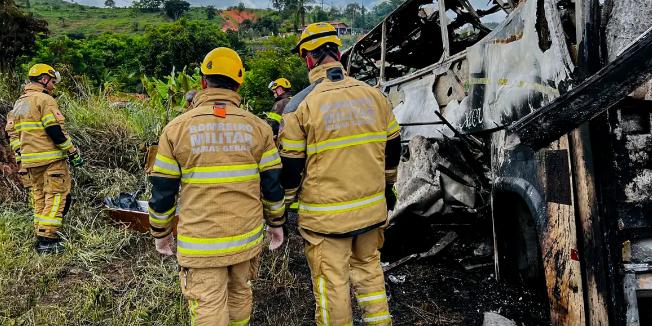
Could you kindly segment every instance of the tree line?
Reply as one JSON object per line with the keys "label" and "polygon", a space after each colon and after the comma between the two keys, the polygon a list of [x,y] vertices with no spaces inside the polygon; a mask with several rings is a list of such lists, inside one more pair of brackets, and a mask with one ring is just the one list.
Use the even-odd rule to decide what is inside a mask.
{"label": "tree line", "polygon": [[[141,76],[161,78],[169,75],[173,68],[179,71],[185,67],[189,71],[193,71],[206,53],[215,47],[226,46],[235,49],[244,59],[247,71],[241,92],[250,105],[257,110],[267,110],[271,105],[273,100],[266,87],[269,81],[281,77],[288,77],[297,90],[307,85],[306,70],[300,58],[289,51],[298,39],[294,32],[279,38],[284,26],[290,30],[295,27],[289,18],[298,19],[295,24],[303,24],[302,19],[310,21],[339,20],[346,16],[357,17],[368,26],[382,13],[392,11],[402,0],[391,0],[378,4],[368,14],[359,4],[350,4],[343,10],[331,7],[328,12],[319,6],[309,6],[312,0],[273,0],[278,9],[253,21],[243,21],[238,31],[222,31],[221,26],[210,21],[209,11],[215,14],[215,8],[206,7],[207,20],[187,20],[182,17],[172,22],[146,26],[144,33],[128,34],[105,33],[89,36],[73,34],[52,36],[48,35],[47,23],[18,7],[13,0],[0,0],[0,66],[0,72],[24,76],[29,66],[38,62],[49,63],[64,71],[67,75],[86,79],[98,88],[110,83],[112,88],[129,92],[143,92]],[[180,0],[141,0],[134,3],[141,10],[163,10],[167,3]],[[243,10],[244,4],[234,10]],[[303,6],[303,11],[296,9]]]}

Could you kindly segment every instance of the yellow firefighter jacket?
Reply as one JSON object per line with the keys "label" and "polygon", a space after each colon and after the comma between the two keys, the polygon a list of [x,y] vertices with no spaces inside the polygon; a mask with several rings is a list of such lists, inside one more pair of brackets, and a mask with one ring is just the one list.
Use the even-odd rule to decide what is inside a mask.
{"label": "yellow firefighter jacket", "polygon": [[[76,150],[69,137],[63,129],[64,123],[64,117],[59,110],[57,103],[53,97],[45,92],[44,87],[34,84],[30,84],[25,87],[24,92],[16,102],[12,111],[9,112],[6,130],[10,137],[10,143],[13,150],[17,152],[16,160],[21,162],[21,168],[29,168],[43,166],[56,161],[67,159],[68,155]],[[47,134],[46,128],[54,127],[58,126],[56,134],[61,136],[54,139]]]}
{"label": "yellow firefighter jacket", "polygon": [[[250,259],[259,253],[263,239],[264,217],[271,226],[281,226],[284,222],[283,192],[279,182],[281,162],[270,128],[264,121],[239,107],[240,97],[237,93],[226,89],[208,88],[197,93],[194,108],[176,118],[165,127],[160,138],[157,156],[150,179],[154,187],[150,201],[150,223],[154,237],[166,236],[171,230],[171,222],[177,210],[179,214],[177,248],[179,264],[186,267],[202,268],[227,266]],[[177,205],[174,199],[178,192],[179,196]],[[169,180],[181,181],[177,185]],[[161,184],[171,184],[167,188]]]}
{"label": "yellow firefighter jacket", "polygon": [[[387,211],[384,193],[385,187],[385,146],[388,139],[399,137],[399,127],[392,112],[392,106],[380,91],[345,75],[339,61],[318,66],[310,72],[309,77],[314,87],[300,103],[294,112],[286,107],[280,134],[281,156],[288,158],[306,158],[304,174],[299,193],[299,226],[318,233],[331,234],[342,234],[362,229],[386,221]],[[338,70],[342,80],[332,81],[327,74]]]}

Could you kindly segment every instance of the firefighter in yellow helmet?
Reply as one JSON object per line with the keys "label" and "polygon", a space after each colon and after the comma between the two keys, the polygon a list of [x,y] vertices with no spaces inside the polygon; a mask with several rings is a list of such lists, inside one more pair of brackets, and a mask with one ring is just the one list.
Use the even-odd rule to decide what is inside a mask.
{"label": "firefighter in yellow helmet", "polygon": [[276,249],[283,241],[282,226],[285,222],[284,195],[280,183],[281,162],[270,128],[263,120],[240,108],[241,97],[236,92],[243,81],[244,67],[238,54],[231,49],[220,47],[207,54],[201,66],[202,88],[195,96],[192,109],[177,117],[165,127],[160,137],[158,151],[149,179],[152,185],[152,194],[149,204],[151,233],[155,238],[157,251],[168,256],[173,254],[172,221],[178,212],[178,235],[176,245],[182,291],[189,303],[193,325],[248,325],[252,309],[252,290],[249,282],[256,274],[258,257],[261,251],[265,228],[272,239],[270,249]]}
{"label": "firefighter in yellow helmet", "polygon": [[83,161],[77,149],[64,129],[64,118],[51,94],[55,87],[61,80],[60,73],[47,64],[35,64],[29,70],[28,75],[30,83],[25,86],[24,91],[8,115],[6,130],[10,138],[11,147],[16,153],[16,160],[20,165],[24,183],[31,186],[35,231],[37,239],[36,250],[40,253],[60,253],[64,251],[59,231],[70,204],[71,177],[67,161],[74,167],[81,166]]}
{"label": "firefighter in yellow helmet", "polygon": [[285,107],[290,100],[290,92],[292,87],[290,81],[285,78],[279,78],[269,83],[268,89],[272,92],[275,99],[275,102],[270,112],[266,112],[266,120],[272,128],[275,138],[278,134],[279,127],[282,119],[282,114]]}
{"label": "firefighter in yellow helmet", "polygon": [[399,128],[390,103],[380,91],[352,78],[347,76],[339,60],[341,43],[333,26],[326,23],[315,23],[306,27],[295,50],[307,63],[311,85],[295,95],[285,109],[280,133],[281,155],[283,165],[282,182],[286,195],[286,203],[292,202],[298,193],[299,230],[306,241],[304,250],[311,272],[316,305],[316,320],[318,325],[352,325],[350,289],[351,284],[366,324],[387,325],[391,323],[379,250],[384,241],[383,228],[387,221],[388,199],[393,200],[392,186],[395,181],[401,146]]}

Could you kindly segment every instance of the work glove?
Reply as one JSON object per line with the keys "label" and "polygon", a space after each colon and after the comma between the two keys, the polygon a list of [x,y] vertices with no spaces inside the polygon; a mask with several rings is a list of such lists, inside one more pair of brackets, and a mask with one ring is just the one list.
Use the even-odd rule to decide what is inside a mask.
{"label": "work glove", "polygon": [[68,160],[73,167],[81,167],[84,163],[84,161],[78,151],[76,151],[74,152],[69,154],[68,156]]}
{"label": "work glove", "polygon": [[166,236],[162,238],[159,238],[155,239],[155,244],[157,252],[165,256],[171,256],[175,254],[174,238],[173,237],[172,233],[171,233]]}
{"label": "work glove", "polygon": [[267,233],[270,239],[271,239],[269,247],[269,250],[273,251],[280,247],[284,241],[284,229],[281,225],[281,227],[273,227],[267,226]]}
{"label": "work glove", "polygon": [[388,210],[393,210],[397,201],[397,194],[395,186],[391,184],[386,184],[385,191],[385,196]]}

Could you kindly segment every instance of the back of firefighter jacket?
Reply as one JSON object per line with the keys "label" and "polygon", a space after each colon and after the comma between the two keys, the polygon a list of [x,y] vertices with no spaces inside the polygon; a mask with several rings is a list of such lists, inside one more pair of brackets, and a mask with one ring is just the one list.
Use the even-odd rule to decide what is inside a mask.
{"label": "back of firefighter jacket", "polygon": [[299,105],[296,110],[283,115],[284,122],[280,135],[281,155],[286,158],[306,158],[305,169],[299,193],[299,222],[301,227],[315,232],[329,234],[344,234],[384,222],[388,216],[385,198],[385,148],[387,140],[398,137],[399,127],[393,115],[391,105],[380,91],[345,75],[339,61],[318,66],[309,73],[312,84],[321,80]]}
{"label": "back of firefighter jacket", "polygon": [[[25,87],[24,92],[16,102],[13,109],[8,115],[6,130],[9,134],[12,149],[20,153],[16,160],[21,160],[22,168],[29,168],[43,166],[59,160],[67,159],[69,153],[75,150],[69,137],[63,129],[64,117],[59,110],[57,103],[52,96],[44,92],[44,87],[34,84],[30,84]],[[53,134],[52,129],[57,129]],[[51,130],[49,135],[47,129]],[[51,135],[55,135],[53,140]]]}
{"label": "back of firefighter jacket", "polygon": [[150,179],[155,187],[150,202],[150,220],[154,236],[159,237],[170,232],[172,219],[176,210],[174,199],[177,190],[161,186],[165,181],[157,181],[156,177],[180,181],[178,236],[177,247],[180,266],[200,268],[227,266],[250,259],[259,253],[263,238],[264,216],[268,219],[268,224],[275,225],[282,224],[283,208],[283,195],[278,179],[281,165],[270,127],[262,120],[250,113],[239,108],[240,98],[237,93],[226,89],[208,88],[197,93],[194,108],[178,117],[168,124],[161,135],[155,164]]}

